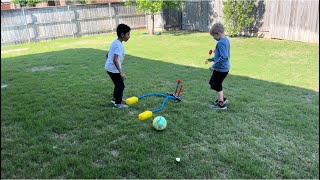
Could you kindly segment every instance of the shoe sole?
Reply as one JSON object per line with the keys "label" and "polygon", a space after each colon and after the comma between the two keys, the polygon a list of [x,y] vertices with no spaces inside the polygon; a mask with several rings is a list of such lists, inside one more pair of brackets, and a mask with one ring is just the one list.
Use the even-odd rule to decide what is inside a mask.
{"label": "shoe sole", "polygon": [[[111,103],[114,104],[115,104],[115,101],[112,100]],[[125,101],[120,102],[123,103],[125,103]]]}
{"label": "shoe sole", "polygon": [[227,107],[223,108],[215,108],[209,107],[213,110],[227,110]]}
{"label": "shoe sole", "polygon": [[128,107],[123,108],[125,107],[122,108],[119,108],[113,107],[113,109],[128,109]]}
{"label": "shoe sole", "polygon": [[113,106],[113,109],[126,109],[130,107],[122,107],[120,108]]}
{"label": "shoe sole", "polygon": [[113,109],[125,109],[130,107],[128,106],[129,107],[125,107],[119,108],[115,107],[115,101],[111,101],[112,105],[113,105]]}
{"label": "shoe sole", "polygon": [[227,106],[226,106],[222,108],[216,108],[212,107],[212,105],[209,107],[214,110],[227,110]]}

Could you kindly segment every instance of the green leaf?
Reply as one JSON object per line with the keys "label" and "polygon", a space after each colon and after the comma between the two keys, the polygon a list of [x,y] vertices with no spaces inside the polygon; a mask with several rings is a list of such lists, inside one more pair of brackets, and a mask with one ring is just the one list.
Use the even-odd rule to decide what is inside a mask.
{"label": "green leaf", "polygon": [[223,1],[223,11],[224,15],[225,27],[228,33],[232,36],[237,36],[241,34],[250,24],[254,22],[253,14],[255,6],[255,1],[245,1],[229,0],[225,0],[227,1]]}

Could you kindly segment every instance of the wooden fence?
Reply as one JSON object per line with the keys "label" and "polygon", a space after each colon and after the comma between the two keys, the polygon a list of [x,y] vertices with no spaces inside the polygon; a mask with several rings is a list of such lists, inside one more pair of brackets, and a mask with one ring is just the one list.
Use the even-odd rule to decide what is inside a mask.
{"label": "wooden fence", "polygon": [[[125,23],[134,28],[151,28],[151,23],[150,16],[143,13],[136,13],[136,6],[127,7],[122,3],[114,3],[110,4],[78,5],[41,8],[27,8],[1,11],[1,45],[6,45],[27,42],[34,42],[47,39],[52,39],[66,37],[75,37],[85,35],[102,33],[115,31],[116,26],[120,23]],[[258,0],[255,12],[255,21],[249,29],[249,35],[270,38],[274,38],[315,43],[319,43],[319,1],[315,0]],[[155,16],[155,27],[159,29],[179,29],[206,32],[214,22],[223,22],[222,0],[205,1],[187,1],[180,10],[165,9],[162,13]]]}
{"label": "wooden fence", "polygon": [[102,33],[115,31],[116,27],[119,23],[123,23],[127,24],[134,29],[137,28],[147,28],[146,16],[145,13],[136,13],[136,6],[126,7],[120,3],[110,4],[88,5],[82,5],[64,6],[41,8],[26,8],[1,11],[1,45],[5,45],[29,42],[36,42],[42,40],[66,37],[76,37],[85,35]]}
{"label": "wooden fence", "polygon": [[270,37],[273,38],[283,39],[297,41],[310,42],[315,43],[319,43],[319,0],[295,0],[273,1],[270,0],[266,2],[265,20],[262,28],[268,32]]}
{"label": "wooden fence", "polygon": [[[254,12],[255,22],[250,26],[245,34],[248,35],[269,38],[284,39],[288,40],[308,42],[315,43],[319,43],[319,0],[258,0],[256,3],[256,7]],[[207,31],[214,22],[223,22],[223,10],[222,0],[215,0],[211,1],[194,1],[186,2],[181,10],[164,14],[164,20],[171,20],[165,22],[165,27],[180,27],[177,23],[181,23],[180,25],[181,29],[188,30],[203,31]]]}

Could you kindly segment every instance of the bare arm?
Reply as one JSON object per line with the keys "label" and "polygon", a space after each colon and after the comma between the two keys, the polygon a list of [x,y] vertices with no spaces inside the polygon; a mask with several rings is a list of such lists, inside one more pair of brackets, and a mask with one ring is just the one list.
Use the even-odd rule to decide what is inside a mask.
{"label": "bare arm", "polygon": [[214,59],[212,58],[208,58],[207,60],[206,58],[205,64],[208,64],[208,62],[214,62]]}
{"label": "bare arm", "polygon": [[117,54],[114,54],[113,62],[120,73],[121,77],[124,79],[126,79],[126,75],[125,75],[120,67],[120,66],[118,62],[118,58],[119,58]]}

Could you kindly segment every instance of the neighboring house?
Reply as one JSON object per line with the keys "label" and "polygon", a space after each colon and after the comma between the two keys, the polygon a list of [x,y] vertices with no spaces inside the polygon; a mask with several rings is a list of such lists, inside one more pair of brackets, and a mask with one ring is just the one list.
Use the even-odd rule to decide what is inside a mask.
{"label": "neighboring house", "polygon": [[45,1],[36,5],[36,7],[41,7],[56,6],[61,6],[66,5],[66,1],[68,0],[47,0],[49,1]]}
{"label": "neighboring house", "polygon": [[[56,6],[63,6],[67,5],[67,1],[69,0],[44,0],[44,2],[39,3],[35,6],[37,7],[41,7]],[[1,10],[9,5],[4,4],[3,6],[3,2],[4,3],[10,4],[11,8],[7,8],[10,9],[20,8],[20,5],[18,4],[14,4],[9,1],[11,0],[1,0]],[[91,0],[91,4],[107,3],[118,2],[122,2],[126,0]],[[76,2],[80,0],[78,0],[73,1]]]}
{"label": "neighboring house", "polygon": [[111,2],[109,3],[114,2],[123,2],[126,0],[93,0],[92,3],[108,3]]}
{"label": "neighboring house", "polygon": [[13,4],[9,1],[11,0],[1,0],[1,10],[12,9],[14,8]]}
{"label": "neighboring house", "polygon": [[[67,5],[66,1],[68,0],[44,0],[44,2],[39,3],[34,7],[41,7],[56,6],[60,6]],[[8,9],[10,9],[21,8],[19,4],[14,4],[9,1],[11,0],[1,0],[1,9],[3,9],[3,7],[7,7],[7,4],[10,4],[11,8]]]}

